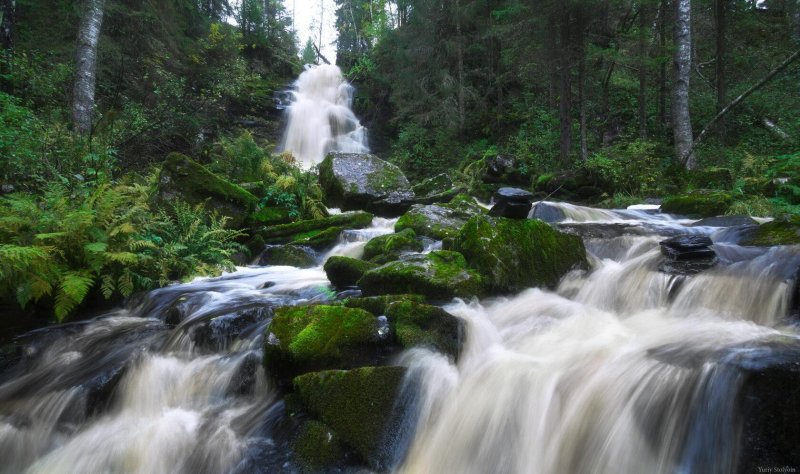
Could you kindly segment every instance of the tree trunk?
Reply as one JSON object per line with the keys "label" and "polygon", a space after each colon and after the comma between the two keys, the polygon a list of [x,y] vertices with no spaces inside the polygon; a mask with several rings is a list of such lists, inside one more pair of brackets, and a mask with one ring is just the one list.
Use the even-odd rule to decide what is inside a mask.
{"label": "tree trunk", "polygon": [[92,126],[93,110],[95,103],[95,92],[97,49],[102,23],[105,0],[86,0],[78,31],[78,38],[75,82],[73,92],[72,116],[74,129],[80,134],[90,134]]}
{"label": "tree trunk", "polygon": [[675,0],[675,28],[674,77],[672,99],[672,123],[674,140],[675,154],[679,162],[685,165],[687,169],[694,169],[696,165],[695,157],[692,151],[693,139],[689,106],[689,97],[692,55],[691,20],[691,0]]}
{"label": "tree trunk", "polygon": [[13,32],[15,20],[16,6],[16,0],[0,0],[0,44],[4,50],[8,50],[12,49],[13,43]]}
{"label": "tree trunk", "polygon": [[[727,0],[715,0],[716,44],[715,75],[716,99],[716,112],[719,113],[724,107],[726,103],[727,89],[727,80],[725,72],[726,60],[726,56],[725,41],[727,25],[726,26]],[[716,126],[719,133],[720,140],[724,141],[726,130],[724,119],[723,117]]]}
{"label": "tree trunk", "polygon": [[548,16],[547,27],[546,45],[549,52],[549,78],[548,103],[551,110],[555,110],[558,106],[557,101],[559,93],[559,75],[558,68],[560,67],[559,54],[557,43],[557,15],[554,13]]}
{"label": "tree trunk", "polygon": [[562,15],[560,27],[560,69],[559,73],[560,79],[559,110],[560,132],[560,159],[565,166],[570,165],[570,154],[572,146],[572,138],[571,134],[572,122],[571,84],[570,23],[570,11],[565,7]]}
{"label": "tree trunk", "polygon": [[658,111],[658,119],[662,134],[666,135],[667,125],[666,100],[667,94],[667,65],[663,58],[667,55],[666,44],[666,17],[668,9],[667,4],[668,0],[661,0],[659,7],[659,55],[662,59],[659,69],[659,88]]}
{"label": "tree trunk", "polygon": [[638,36],[639,46],[638,76],[639,82],[638,107],[639,137],[643,140],[647,140],[647,114],[646,110],[647,82],[647,68],[648,50],[647,25],[647,18],[645,6],[641,4],[639,14],[639,27]]}
{"label": "tree trunk", "polygon": [[458,86],[457,96],[458,118],[458,129],[459,137],[463,135],[465,124],[465,100],[464,77],[463,37],[462,39],[461,19],[460,0],[455,0],[456,43],[457,42],[456,52],[457,54],[457,64]]}
{"label": "tree trunk", "polygon": [[580,137],[580,156],[583,161],[588,160],[587,117],[585,98],[585,65],[586,61],[585,34],[585,16],[582,8],[579,7],[576,13],[576,36],[578,63],[578,91],[579,113]]}

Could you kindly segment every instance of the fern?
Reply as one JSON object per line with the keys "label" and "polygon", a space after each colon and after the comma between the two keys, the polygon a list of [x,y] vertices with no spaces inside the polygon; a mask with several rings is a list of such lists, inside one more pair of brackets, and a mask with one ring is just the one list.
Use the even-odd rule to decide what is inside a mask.
{"label": "fern", "polygon": [[94,281],[94,277],[86,271],[71,271],[64,274],[60,282],[56,293],[54,311],[57,320],[61,322],[83,301],[93,285]]}

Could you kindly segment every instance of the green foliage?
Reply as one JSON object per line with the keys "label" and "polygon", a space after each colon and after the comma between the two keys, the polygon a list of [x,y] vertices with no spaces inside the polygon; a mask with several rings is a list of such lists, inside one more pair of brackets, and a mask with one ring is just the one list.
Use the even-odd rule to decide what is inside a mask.
{"label": "green foliage", "polygon": [[457,151],[459,147],[454,141],[448,138],[446,133],[442,130],[431,131],[430,129],[411,123],[402,129],[393,148],[390,160],[402,168],[409,179],[414,180],[420,180],[448,170],[454,161],[459,160]]}
{"label": "green foliage", "polygon": [[657,143],[635,140],[631,142],[610,147],[601,150],[591,155],[581,166],[587,170],[598,175],[605,182],[609,184],[612,191],[631,195],[642,195],[653,194],[663,189],[663,166],[668,163],[657,156]]}

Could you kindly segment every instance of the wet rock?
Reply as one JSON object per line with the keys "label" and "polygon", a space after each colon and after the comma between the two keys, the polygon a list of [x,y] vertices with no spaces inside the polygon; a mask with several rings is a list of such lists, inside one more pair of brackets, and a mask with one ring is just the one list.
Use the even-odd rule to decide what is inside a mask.
{"label": "wet rock", "polygon": [[401,302],[410,301],[418,303],[424,303],[425,299],[424,295],[402,294],[397,294],[393,295],[388,295],[354,298],[348,300],[344,303],[346,307],[361,308],[377,316],[385,315],[390,304],[397,302]]}
{"label": "wet rock", "polygon": [[389,303],[386,309],[386,314],[390,325],[399,343],[403,348],[420,347],[427,347],[448,355],[455,361],[458,357],[464,335],[463,321],[437,306],[423,304],[415,301],[403,300]]}
{"label": "wet rock", "polygon": [[415,252],[419,252],[423,250],[423,245],[417,238],[416,234],[413,229],[408,228],[396,233],[376,237],[370,240],[366,245],[364,249],[364,259],[380,264],[395,260],[403,253]]}
{"label": "wet rock", "polygon": [[372,214],[364,212],[348,212],[319,219],[303,220],[292,223],[265,227],[256,230],[255,233],[261,237],[266,244],[287,244],[307,246],[319,251],[336,243],[342,231],[346,229],[359,229],[369,226],[373,218]]}
{"label": "wet rock", "polygon": [[669,274],[678,275],[691,275],[699,273],[713,267],[717,262],[715,251],[710,247],[713,243],[709,237],[701,235],[680,235],[660,242],[661,253],[666,257],[659,265],[659,271]]}
{"label": "wet rock", "polygon": [[783,220],[777,220],[765,223],[751,229],[746,230],[739,245],[752,246],[800,245],[800,218],[796,217]]}
{"label": "wet rock", "polygon": [[532,217],[550,223],[557,223],[566,220],[566,215],[562,209],[550,203],[543,201],[534,204]]}
{"label": "wet rock", "polygon": [[498,217],[504,217],[516,219],[526,219],[531,209],[533,200],[533,194],[527,191],[517,188],[504,187],[497,190],[493,197],[494,205],[488,214]]}
{"label": "wet rock", "polygon": [[484,214],[485,210],[480,207],[469,195],[459,195],[447,204],[431,205],[415,205],[398,220],[395,226],[395,231],[400,232],[406,229],[412,229],[419,236],[426,236],[438,240],[455,236],[468,219],[475,215]]}
{"label": "wet rock", "polygon": [[213,351],[223,350],[242,334],[257,324],[269,318],[272,314],[271,308],[267,306],[255,306],[242,308],[226,314],[215,315],[197,323],[191,328],[192,339],[197,347]]}
{"label": "wet rock", "polygon": [[235,374],[232,376],[228,386],[227,392],[231,394],[242,396],[243,395],[250,395],[254,393],[257,376],[257,372],[261,363],[260,359],[255,353],[251,353],[246,356],[237,369]]}
{"label": "wet rock", "polygon": [[348,448],[338,435],[330,427],[323,423],[315,420],[307,420],[301,427],[292,445],[295,456],[301,467],[307,472],[324,472],[345,463],[348,455]]}
{"label": "wet rock", "polygon": [[333,207],[339,207],[344,210],[363,209],[382,215],[399,215],[409,208],[415,196],[410,184],[400,169],[396,166],[370,154],[333,152],[328,154],[320,165],[320,183],[325,193],[326,204]]}
{"label": "wet rock", "polygon": [[209,211],[216,211],[229,218],[228,226],[232,228],[238,228],[242,227],[247,216],[251,214],[258,200],[254,195],[235,184],[231,183],[209,171],[203,166],[193,161],[186,156],[179,153],[169,153],[162,167],[157,188],[156,200],[162,204],[169,203],[179,199],[194,205],[204,203]]}
{"label": "wet rock", "polygon": [[377,264],[358,259],[341,256],[332,256],[324,263],[324,269],[329,280],[335,287],[343,287],[355,285],[365,272],[378,266]]}
{"label": "wet rock", "polygon": [[111,403],[113,394],[125,372],[125,365],[119,365],[110,368],[96,375],[87,381],[81,386],[87,391],[86,398],[86,414],[89,415],[100,413],[105,411]]}
{"label": "wet rock", "polygon": [[379,335],[377,318],[368,312],[360,309],[341,306],[318,305],[301,307],[285,307],[277,309],[265,337],[264,354],[264,364],[269,374],[279,381],[285,381],[296,375],[312,371],[336,368],[347,368],[378,364],[389,354],[379,346],[386,345]]}
{"label": "wet rock", "polygon": [[713,227],[734,227],[741,226],[758,225],[758,222],[750,216],[742,215],[731,215],[729,216],[717,216],[705,218],[691,224],[692,227],[708,226]]}
{"label": "wet rock", "polygon": [[667,197],[663,201],[661,207],[661,212],[700,218],[718,216],[724,214],[730,206],[733,200],[729,193],[719,191],[701,190],[697,190],[687,195]]}
{"label": "wet rock", "polygon": [[454,297],[470,298],[484,294],[481,277],[475,271],[468,269],[465,259],[460,253],[449,251],[434,251],[427,254],[413,254],[404,256],[399,260],[365,272],[358,284],[364,295],[369,296],[386,294],[409,293],[420,294],[435,300],[448,300]]}
{"label": "wet rock", "polygon": [[414,185],[412,189],[415,195],[413,202],[416,204],[431,204],[437,202],[445,203],[448,202],[459,193],[459,189],[455,188],[449,175],[443,173],[430,178],[426,179],[419,183]]}
{"label": "wet rock", "polygon": [[316,266],[317,254],[309,247],[298,245],[268,245],[261,254],[258,263],[259,266],[274,265],[284,265],[302,268],[308,268]]}
{"label": "wet rock", "polygon": [[344,443],[354,449],[363,460],[374,470],[383,471],[391,469],[398,461],[396,451],[402,429],[405,407],[398,403],[398,396],[403,385],[407,369],[403,367],[365,367],[348,371],[334,370],[306,374],[295,378],[293,384],[295,391],[305,411],[317,418],[335,432]]}
{"label": "wet rock", "polygon": [[554,287],[567,272],[574,268],[587,266],[586,253],[582,240],[577,236],[559,232],[540,220],[526,219],[522,220],[485,216],[475,216],[468,221],[453,242],[452,249],[462,253],[471,267],[481,275],[490,292],[500,294],[519,291],[525,288],[536,286]]}

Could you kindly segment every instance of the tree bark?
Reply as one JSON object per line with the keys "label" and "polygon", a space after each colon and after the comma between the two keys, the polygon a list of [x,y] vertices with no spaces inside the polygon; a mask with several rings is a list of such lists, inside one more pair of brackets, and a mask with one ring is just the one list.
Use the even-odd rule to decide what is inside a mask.
{"label": "tree bark", "polygon": [[572,138],[571,134],[572,122],[572,102],[571,98],[572,90],[571,78],[570,29],[570,11],[565,6],[560,24],[560,51],[561,55],[559,76],[560,76],[559,111],[560,131],[560,159],[565,166],[570,165],[570,156],[572,145]]}
{"label": "tree bark", "polygon": [[578,91],[579,113],[580,141],[580,156],[583,161],[588,160],[587,117],[585,98],[585,67],[586,59],[585,36],[584,27],[585,29],[585,16],[582,8],[578,7],[576,14],[576,36],[578,63]]}
{"label": "tree bark", "polygon": [[[667,94],[667,63],[662,59],[659,69],[658,121],[662,134],[666,134],[667,126],[666,100]],[[667,5],[668,0],[661,0],[659,7],[659,21],[658,25],[659,31],[659,54],[661,58],[666,57],[666,15],[668,10]]]}
{"label": "tree bark", "polygon": [[0,44],[4,50],[8,50],[12,49],[13,43],[13,33],[15,21],[16,5],[16,0],[0,0]]}
{"label": "tree bark", "polygon": [[641,4],[639,14],[639,28],[638,35],[639,47],[638,76],[639,82],[638,107],[639,137],[643,140],[647,140],[647,113],[646,109],[647,87],[647,63],[648,55],[647,20],[648,16],[644,4]]}
{"label": "tree bark", "polygon": [[458,119],[458,130],[459,136],[462,136],[464,131],[466,115],[465,108],[464,70],[463,44],[461,21],[460,0],[455,0],[456,43],[457,63],[458,88],[457,95]]}
{"label": "tree bark", "polygon": [[676,158],[688,169],[694,169],[696,165],[695,157],[692,152],[693,144],[693,139],[689,106],[689,94],[690,88],[692,39],[691,34],[691,0],[675,0],[675,27],[674,34],[675,38],[674,67],[674,77],[672,97],[672,122],[675,152]]}
{"label": "tree bark", "polygon": [[73,94],[72,114],[74,130],[81,134],[87,134],[91,132],[92,126],[93,111],[95,103],[95,93],[97,49],[102,24],[105,0],[86,0],[78,31],[78,41],[76,59],[76,73]]}
{"label": "tree bark", "polygon": [[[720,112],[724,107],[726,103],[727,91],[727,80],[725,71],[726,61],[726,41],[725,41],[727,26],[726,22],[727,8],[727,0],[715,0],[716,43],[715,77],[716,99],[716,113]],[[724,119],[720,119],[717,128],[719,134],[720,140],[724,141],[726,133],[726,129]]]}

